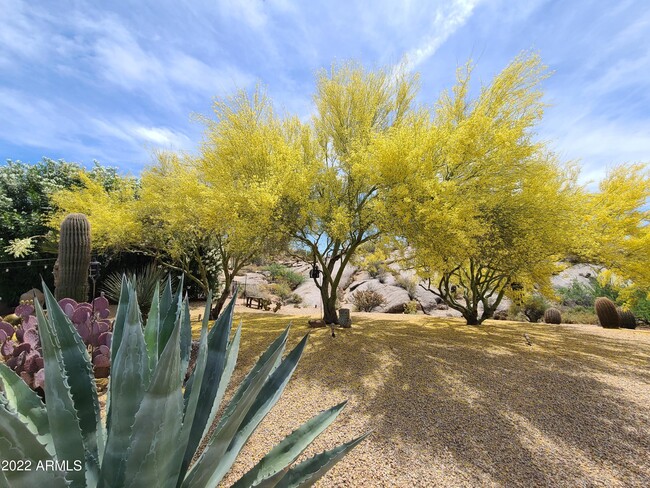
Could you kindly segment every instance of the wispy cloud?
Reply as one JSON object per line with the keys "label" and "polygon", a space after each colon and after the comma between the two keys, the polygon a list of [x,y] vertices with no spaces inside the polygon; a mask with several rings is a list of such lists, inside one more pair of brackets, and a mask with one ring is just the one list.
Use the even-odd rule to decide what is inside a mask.
{"label": "wispy cloud", "polygon": [[455,32],[467,22],[477,5],[481,3],[481,0],[456,0],[451,2],[440,5],[436,10],[434,19],[431,26],[431,33],[424,38],[421,43],[408,51],[404,56],[403,60],[407,70],[414,71],[426,61],[433,56],[441,45]]}

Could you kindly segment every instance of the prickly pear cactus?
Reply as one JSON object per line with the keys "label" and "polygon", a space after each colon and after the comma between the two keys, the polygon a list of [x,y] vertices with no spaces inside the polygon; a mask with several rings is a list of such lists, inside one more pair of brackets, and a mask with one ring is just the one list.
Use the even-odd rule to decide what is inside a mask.
{"label": "prickly pear cactus", "polygon": [[71,298],[78,302],[85,302],[88,298],[88,276],[91,257],[91,245],[90,224],[84,214],[69,214],[62,222],[60,232],[57,280],[55,292],[56,299]]}

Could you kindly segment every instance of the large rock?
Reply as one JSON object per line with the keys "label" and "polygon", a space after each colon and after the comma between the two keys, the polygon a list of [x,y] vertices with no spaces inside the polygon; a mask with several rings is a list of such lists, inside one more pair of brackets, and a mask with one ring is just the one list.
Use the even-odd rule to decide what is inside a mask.
{"label": "large rock", "polygon": [[319,289],[317,288],[312,279],[308,279],[296,288],[294,292],[302,298],[301,306],[304,308],[319,308],[321,305],[321,298]]}
{"label": "large rock", "polygon": [[551,278],[551,283],[554,288],[567,287],[571,286],[572,282],[577,280],[580,283],[584,285],[590,285],[590,278],[595,278],[599,273],[599,269],[593,265],[585,264],[576,264],[565,269]]}
{"label": "large rock", "polygon": [[238,284],[240,293],[244,293],[248,296],[254,296],[258,297],[265,296],[265,287],[269,283],[266,277],[260,273],[250,272],[245,274],[242,276],[237,276],[235,280]]}
{"label": "large rock", "polygon": [[443,301],[432,292],[425,289],[418,285],[416,289],[415,299],[419,302],[422,307],[424,312],[428,313],[436,309],[437,305]]}

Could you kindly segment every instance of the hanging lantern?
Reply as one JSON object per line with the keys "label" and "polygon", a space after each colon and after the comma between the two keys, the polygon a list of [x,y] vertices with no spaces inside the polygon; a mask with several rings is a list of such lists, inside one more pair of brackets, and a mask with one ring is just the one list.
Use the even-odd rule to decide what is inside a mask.
{"label": "hanging lantern", "polygon": [[319,278],[321,271],[316,263],[314,263],[312,268],[309,273],[309,277],[315,279]]}
{"label": "hanging lantern", "polygon": [[89,276],[93,281],[100,277],[100,271],[101,263],[94,259],[90,262],[89,272]]}

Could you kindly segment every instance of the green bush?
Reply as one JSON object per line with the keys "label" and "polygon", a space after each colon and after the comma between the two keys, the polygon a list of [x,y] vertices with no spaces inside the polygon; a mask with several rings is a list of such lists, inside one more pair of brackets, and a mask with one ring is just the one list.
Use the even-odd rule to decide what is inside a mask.
{"label": "green bush", "polygon": [[598,325],[598,318],[594,312],[593,308],[589,307],[578,306],[563,310],[562,315],[562,322],[568,324],[589,324]]}
{"label": "green bush", "polygon": [[264,269],[270,273],[271,280],[275,283],[280,284],[285,284],[292,290],[294,290],[305,281],[305,277],[285,266],[278,264],[272,264],[265,267]]}
{"label": "green bush", "polygon": [[522,305],[513,303],[510,308],[509,315],[515,317],[520,314],[522,314],[532,323],[538,322],[544,315],[544,313],[549,307],[547,300],[542,296],[538,294],[534,294],[525,298]]}
{"label": "green bush", "polygon": [[644,290],[639,290],[635,295],[632,303],[630,309],[634,314],[638,318],[647,324],[650,324],[650,300],[647,294]]}
{"label": "green bush", "polygon": [[418,302],[414,300],[412,300],[404,304],[404,313],[407,314],[416,314],[418,310]]}
{"label": "green bush", "polygon": [[288,300],[293,294],[291,289],[288,284],[283,282],[281,283],[275,283],[269,284],[267,288],[270,293],[274,295],[279,297],[282,301]]}
{"label": "green bush", "polygon": [[396,285],[402,288],[408,292],[409,298],[413,299],[415,298],[418,284],[418,280],[417,277],[409,277],[399,274],[395,277]]}
{"label": "green bush", "polygon": [[574,307],[576,306],[589,307],[593,306],[596,296],[594,292],[594,286],[591,284],[584,284],[575,278],[568,287],[561,287],[556,290],[561,299],[560,303],[565,306]]}

